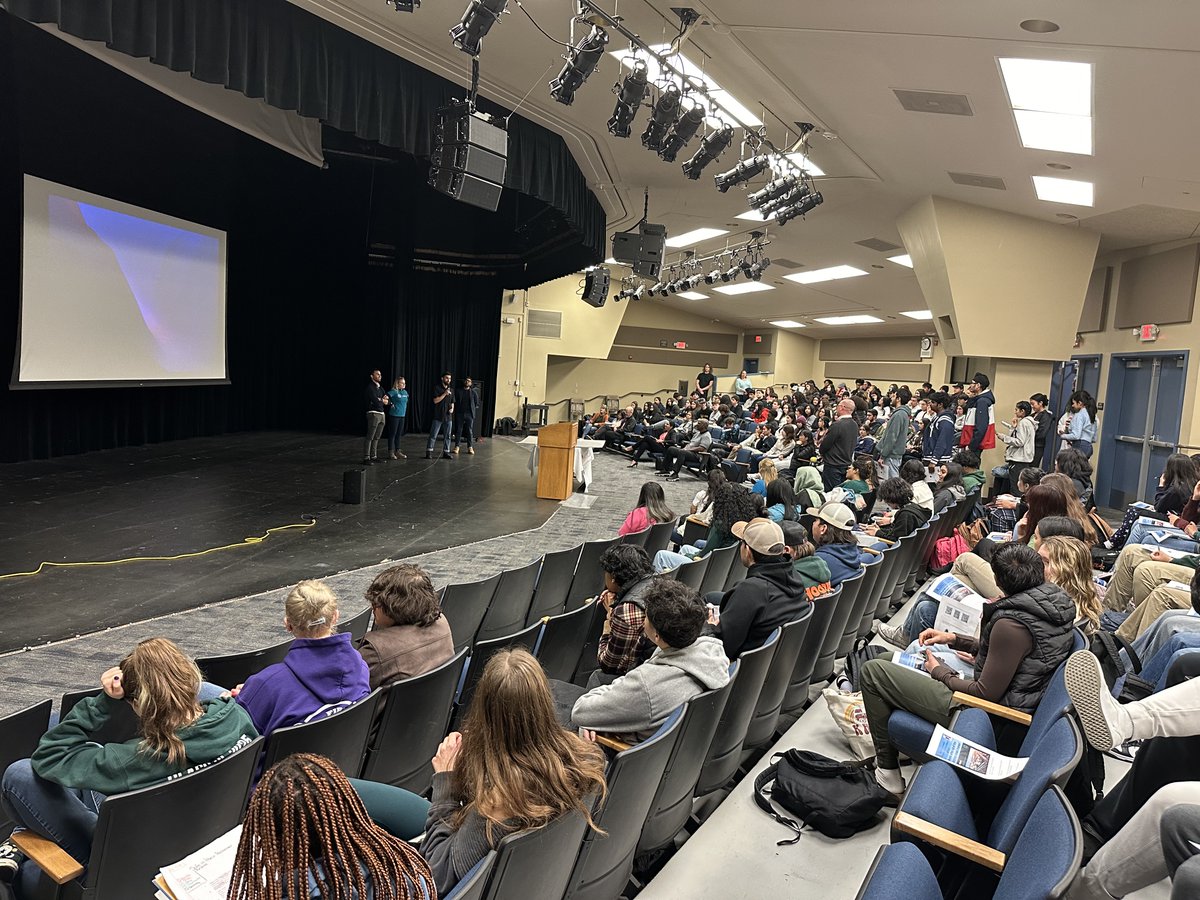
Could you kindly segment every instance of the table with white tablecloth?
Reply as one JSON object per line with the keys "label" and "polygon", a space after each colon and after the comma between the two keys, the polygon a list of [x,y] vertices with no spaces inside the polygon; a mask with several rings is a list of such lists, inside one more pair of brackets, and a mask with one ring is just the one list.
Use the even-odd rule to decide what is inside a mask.
{"label": "table with white tablecloth", "polygon": [[[592,466],[595,450],[605,447],[605,442],[600,440],[581,439],[576,442],[574,468],[574,478],[583,485],[583,492],[587,493],[588,488],[592,482]],[[529,470],[532,476],[536,476],[539,452],[537,445],[536,433],[525,438],[518,444],[532,447],[532,451],[529,463]]]}

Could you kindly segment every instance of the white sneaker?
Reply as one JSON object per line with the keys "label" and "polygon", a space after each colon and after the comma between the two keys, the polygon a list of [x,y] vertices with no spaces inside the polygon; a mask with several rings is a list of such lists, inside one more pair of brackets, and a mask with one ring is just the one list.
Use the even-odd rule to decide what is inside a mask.
{"label": "white sneaker", "polygon": [[5,841],[0,846],[0,882],[11,884],[15,879],[21,864],[28,858],[10,841]]}
{"label": "white sneaker", "polygon": [[1070,655],[1065,666],[1065,685],[1088,741],[1095,749],[1106,752],[1132,738],[1132,721],[1129,713],[1112,697],[1098,659],[1089,650],[1080,650]]}
{"label": "white sneaker", "polygon": [[876,631],[877,636],[886,642],[901,649],[907,648],[911,642],[908,638],[907,634],[904,629],[903,625],[892,625],[881,622]]}

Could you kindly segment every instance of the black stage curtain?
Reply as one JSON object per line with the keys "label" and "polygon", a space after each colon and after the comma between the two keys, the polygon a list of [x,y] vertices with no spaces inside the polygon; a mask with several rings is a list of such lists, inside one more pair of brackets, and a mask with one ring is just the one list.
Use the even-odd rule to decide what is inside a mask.
{"label": "black stage curtain", "polygon": [[363,427],[362,394],[370,368],[407,376],[413,400],[410,427],[427,425],[432,385],[444,367],[485,382],[481,427],[492,419],[502,285],[501,276],[478,266],[470,276],[414,268],[414,246],[447,232],[466,255],[486,259],[494,235],[493,215],[455,202],[424,185],[424,167],[411,157],[367,159],[333,156],[323,171],[184,106],[25,22],[0,13],[0,195],[11,199],[0,207],[0,377],[12,372],[19,315],[22,172],[225,230],[229,236],[227,307],[230,386],[0,391],[0,461],[13,461],[246,430],[285,429],[356,433]]}
{"label": "black stage curtain", "polygon": [[[7,0],[8,11],[31,22],[52,23],[75,37],[104,42],[108,47],[266,101],[269,105],[314,117],[342,131],[422,158],[430,155],[436,109],[465,94],[460,87],[283,0]],[[605,215],[560,136],[515,114],[509,121],[510,143],[506,188],[554,207],[573,236],[572,268],[557,271],[537,261],[505,278],[510,287],[526,287],[604,259]],[[507,115],[507,110],[482,102],[480,109]]]}

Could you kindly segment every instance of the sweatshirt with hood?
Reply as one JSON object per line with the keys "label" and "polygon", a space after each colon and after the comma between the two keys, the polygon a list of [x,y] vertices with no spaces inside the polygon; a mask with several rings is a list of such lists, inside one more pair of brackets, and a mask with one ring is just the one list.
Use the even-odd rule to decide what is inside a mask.
{"label": "sweatshirt with hood", "polygon": [[742,653],[760,647],[773,630],[799,618],[809,605],[805,585],[789,557],[779,557],[750,565],[745,579],[723,595],[719,605],[720,617],[717,629],[727,656],[732,660]]}
{"label": "sweatshirt with hood", "polygon": [[860,573],[864,564],[859,546],[855,543],[830,542],[818,546],[814,555],[826,562],[830,573],[830,584],[836,586]]}
{"label": "sweatshirt with hood", "polygon": [[314,714],[363,699],[370,693],[369,670],[364,660],[352,645],[350,633],[339,633],[324,638],[295,640],[283,661],[270,666],[247,679],[236,701],[249,712],[259,733],[265,736],[277,729],[320,717]]}
{"label": "sweatshirt with hood", "polygon": [[586,728],[620,736],[635,743],[649,738],[676,708],[704,692],[722,687],[729,682],[729,662],[718,639],[703,635],[689,646],[682,648],[657,649],[649,660],[611,683],[589,691],[575,702],[571,716],[573,726]]}
{"label": "sweatshirt with hood", "polygon": [[218,699],[202,703],[203,713],[196,721],[176,732],[185,747],[185,761],[169,765],[164,754],[140,750],[141,737],[121,743],[98,744],[92,741],[92,734],[104,726],[123,700],[114,700],[103,693],[81,700],[61,722],[44,734],[31,758],[32,768],[38,776],[69,788],[88,789],[107,796],[147,787],[218,759],[249,744],[258,734],[247,713],[230,698]]}

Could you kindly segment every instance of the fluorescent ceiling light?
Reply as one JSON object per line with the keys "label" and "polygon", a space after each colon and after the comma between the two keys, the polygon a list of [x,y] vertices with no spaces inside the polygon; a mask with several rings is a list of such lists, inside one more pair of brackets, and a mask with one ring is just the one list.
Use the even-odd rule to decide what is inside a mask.
{"label": "fluorescent ceiling light", "polygon": [[867,276],[868,272],[849,265],[841,265],[810,271],[790,274],[782,277],[800,284],[810,284],[833,280],[863,276]]}
{"label": "fluorescent ceiling light", "polygon": [[727,230],[712,228],[701,228],[669,238],[665,242],[666,246],[675,247],[684,247],[727,234]]}
{"label": "fluorescent ceiling light", "polygon": [[820,317],[815,318],[816,322],[831,326],[861,324],[881,323],[883,320],[874,316],[868,315],[848,315],[844,316]]}
{"label": "fluorescent ceiling light", "polygon": [[932,312],[928,310],[901,311],[901,315],[917,320],[931,320],[933,316]]}
{"label": "fluorescent ceiling light", "polygon": [[738,283],[715,287],[714,290],[728,295],[735,295],[773,290],[775,286],[758,281],[748,281],[746,282]]}
{"label": "fluorescent ceiling light", "polygon": [[1017,110],[1028,110],[1088,117],[1092,116],[1092,65],[1088,63],[1036,59],[1000,58],[999,62],[1012,107]]}
{"label": "fluorescent ceiling light", "polygon": [[[707,75],[694,63],[681,53],[669,54],[670,44],[651,45],[655,53],[668,54],[672,65],[690,77],[704,84],[708,91],[708,96],[724,114],[727,122],[751,128],[762,126],[763,121]],[[679,78],[669,73],[664,76],[656,60],[652,58],[644,58],[648,71],[648,80],[652,83],[662,83],[668,79],[679,84]],[[625,66],[632,67],[634,57],[628,49],[609,53]],[[718,127],[721,120],[710,115],[707,120],[710,127]],[[704,95],[699,95],[696,99],[702,99]]]}
{"label": "fluorescent ceiling light", "polygon": [[614,257],[610,257],[604,260],[604,265],[626,265],[618,262]]}
{"label": "fluorescent ceiling light", "polygon": [[1025,148],[1047,150],[1084,155],[1093,155],[1093,122],[1090,117],[1024,110],[1014,110],[1018,130],[1022,144]]}
{"label": "fluorescent ceiling light", "polygon": [[788,328],[800,328],[807,327],[803,324],[792,320],[776,320],[774,321],[770,321],[770,324],[777,327]]}
{"label": "fluorescent ceiling light", "polygon": [[1039,199],[1051,202],[1057,202],[1090,207],[1094,205],[1094,186],[1092,182],[1044,176],[1032,176],[1036,192]]}
{"label": "fluorescent ceiling light", "polygon": [[773,212],[765,218],[762,213],[756,210],[750,210],[736,216],[738,219],[757,222],[764,222],[775,218],[776,214]]}
{"label": "fluorescent ceiling light", "polygon": [[896,264],[910,268],[913,268],[913,263],[910,254],[901,254],[898,255],[887,257],[888,260]]}
{"label": "fluorescent ceiling light", "polygon": [[685,291],[677,294],[678,297],[690,300],[701,300],[708,299],[707,295],[694,291]]}

